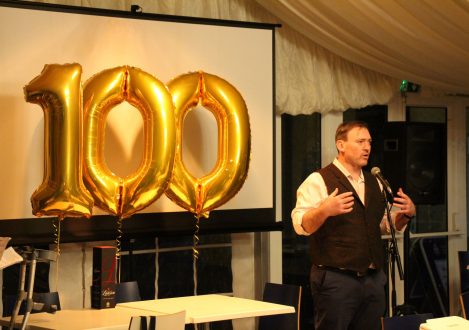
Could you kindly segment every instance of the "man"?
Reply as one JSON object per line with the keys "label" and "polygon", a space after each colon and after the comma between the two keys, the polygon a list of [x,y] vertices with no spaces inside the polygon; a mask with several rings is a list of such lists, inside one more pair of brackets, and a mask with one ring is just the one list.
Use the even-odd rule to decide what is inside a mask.
{"label": "man", "polygon": [[[386,277],[382,269],[384,262],[381,233],[387,232],[389,228],[385,214],[385,198],[383,197],[381,184],[369,173],[361,170],[367,165],[371,149],[371,137],[366,123],[355,121],[340,124],[337,129],[335,138],[338,155],[333,163],[310,175],[298,188],[296,206],[292,213],[292,219],[295,230],[299,235],[310,235],[312,264],[310,276],[310,280],[313,297],[315,325],[315,330],[380,330],[380,319],[385,310],[385,290]],[[396,210],[392,215],[394,228],[400,232],[415,214],[415,206],[411,199],[400,188],[393,202]]]}

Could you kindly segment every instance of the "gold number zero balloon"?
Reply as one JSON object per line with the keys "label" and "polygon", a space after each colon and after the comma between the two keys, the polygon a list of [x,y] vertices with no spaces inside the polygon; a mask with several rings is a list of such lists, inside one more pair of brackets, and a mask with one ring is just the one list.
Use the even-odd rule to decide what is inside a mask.
{"label": "gold number zero balloon", "polygon": [[[165,193],[170,199],[185,209],[193,213],[198,217],[203,216],[207,217],[210,211],[224,204],[236,194],[242,186],[247,176],[250,158],[251,139],[249,118],[247,108],[241,95],[231,84],[217,76],[202,72],[195,72],[178,76],[167,84],[174,101],[177,133],[176,138],[176,152],[172,179]],[[199,104],[212,112],[216,120],[218,128],[218,155],[215,167],[206,175],[200,178],[196,178],[188,172],[182,161],[182,146],[183,122],[186,114]]]}
{"label": "gold number zero balloon", "polygon": [[[151,75],[137,68],[123,66],[102,71],[92,77],[86,82],[83,94],[85,118],[85,144],[84,148],[85,172],[85,183],[93,196],[97,206],[104,210],[123,218],[127,217],[153,203],[164,191],[169,183],[174,162],[176,129],[175,125],[174,108],[171,96],[165,85]],[[124,178],[119,177],[110,171],[106,164],[104,157],[104,136],[107,115],[112,108],[123,101],[127,101],[138,109],[143,117],[144,139],[144,148],[142,162],[134,173]]]}
{"label": "gold number zero balloon", "polygon": [[75,216],[81,216],[90,217],[93,205],[93,199],[83,183],[82,172],[82,149],[83,145],[81,73],[82,69],[78,63],[61,65],[55,64],[45,65],[42,73],[24,87],[25,98],[27,102],[39,104],[42,108],[44,113],[44,170],[42,183],[33,193],[31,197],[32,211],[35,216],[52,215],[61,218]]}

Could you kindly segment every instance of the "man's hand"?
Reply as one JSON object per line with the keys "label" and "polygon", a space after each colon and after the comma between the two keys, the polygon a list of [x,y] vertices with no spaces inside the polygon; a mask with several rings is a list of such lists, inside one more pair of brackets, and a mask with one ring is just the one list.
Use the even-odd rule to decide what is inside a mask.
{"label": "man's hand", "polygon": [[352,192],[347,192],[338,194],[338,188],[336,188],[324,201],[319,208],[322,208],[324,212],[327,216],[334,216],[351,212],[353,210],[354,198],[352,195]]}
{"label": "man's hand", "polygon": [[401,230],[410,220],[411,218],[415,216],[416,210],[415,206],[413,202],[408,195],[406,195],[400,187],[396,195],[399,195],[394,198],[394,202],[393,206],[399,209],[394,213],[396,213],[395,226],[397,230]]}
{"label": "man's hand", "polygon": [[353,208],[354,201],[354,197],[352,196],[352,192],[347,192],[338,194],[338,188],[336,188],[322,203],[318,208],[312,208],[303,215],[302,224],[304,230],[309,233],[313,233],[321,227],[328,217],[351,212]]}

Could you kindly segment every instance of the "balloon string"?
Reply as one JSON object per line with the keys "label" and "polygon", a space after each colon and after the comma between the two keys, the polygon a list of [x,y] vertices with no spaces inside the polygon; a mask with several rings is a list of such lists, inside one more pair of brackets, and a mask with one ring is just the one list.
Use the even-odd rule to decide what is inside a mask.
{"label": "balloon string", "polygon": [[199,237],[198,235],[200,226],[199,225],[200,215],[197,215],[196,218],[194,235],[193,236],[193,248],[192,246],[193,254],[193,273],[194,291],[194,295],[197,295],[197,264],[199,255],[198,246],[199,241]]}
{"label": "balloon string", "polygon": [[61,229],[61,223],[65,216],[61,215],[59,216],[58,216],[55,222],[53,222],[54,231],[54,235],[55,251],[57,256],[56,260],[56,264],[55,277],[56,277],[55,286],[56,286],[55,291],[58,292],[58,288],[59,270],[59,263],[60,249]]}
{"label": "balloon string", "polygon": [[117,229],[116,246],[117,250],[116,251],[116,269],[117,283],[120,283],[121,273],[121,248],[122,228],[122,224],[123,218],[119,216],[117,222]]}

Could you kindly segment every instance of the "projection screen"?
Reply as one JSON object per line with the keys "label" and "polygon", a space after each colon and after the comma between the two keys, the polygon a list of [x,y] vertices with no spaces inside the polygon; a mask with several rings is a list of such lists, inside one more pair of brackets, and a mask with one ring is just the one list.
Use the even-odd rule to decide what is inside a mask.
{"label": "projection screen", "polygon": [[[103,70],[124,65],[136,67],[151,74],[164,83],[185,73],[201,71],[221,77],[233,85],[241,94],[248,108],[251,131],[251,155],[248,175],[243,187],[230,201],[211,212],[209,218],[201,220],[201,232],[224,232],[274,230],[279,228],[275,220],[274,107],[274,55],[275,25],[268,24],[213,20],[76,7],[0,1],[0,122],[2,163],[0,174],[0,229],[2,236],[11,235],[19,242],[48,240],[52,218],[45,217],[37,218],[32,215],[30,197],[43,179],[44,163],[44,114],[40,106],[25,102],[23,87],[40,74],[45,64],[79,63],[83,68],[82,83]],[[106,122],[105,156],[107,164],[112,171],[123,177],[135,171],[141,159],[143,147],[142,118],[139,112],[128,103],[122,103],[111,110]],[[217,124],[212,114],[204,108],[194,108],[184,122],[183,160],[187,168],[198,178],[213,169],[217,158]],[[135,235],[152,232],[158,235],[192,231],[194,216],[162,195],[156,202],[124,221],[124,235]],[[63,241],[72,241],[113,238],[115,217],[94,207],[92,219],[73,218],[63,220]]]}

